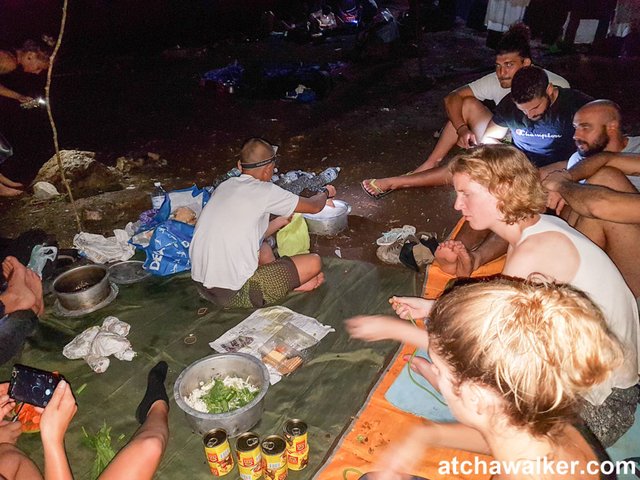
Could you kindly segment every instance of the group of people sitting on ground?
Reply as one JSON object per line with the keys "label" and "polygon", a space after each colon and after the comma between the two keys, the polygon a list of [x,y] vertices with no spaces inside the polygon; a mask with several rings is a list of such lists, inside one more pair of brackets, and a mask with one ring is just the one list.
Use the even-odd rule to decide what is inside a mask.
{"label": "group of people sitting on ground", "polygon": [[[380,472],[367,475],[373,479],[406,479],[424,445],[461,449],[490,455],[502,462],[534,464],[541,459],[575,462],[571,478],[606,478],[588,465],[608,458],[603,448],[613,444],[632,426],[637,406],[640,332],[637,301],[640,291],[632,258],[640,196],[631,182],[640,171],[637,157],[628,153],[640,144],[620,133],[620,110],[612,101],[592,99],[559,83],[563,80],[531,64],[527,37],[519,25],[505,35],[496,63],[496,75],[453,92],[446,103],[450,118],[431,157],[413,174],[362,183],[369,194],[377,196],[397,188],[452,183],[456,193],[454,208],[460,211],[467,227],[458,237],[439,246],[437,260],[444,271],[466,278],[485,261],[507,253],[502,276],[459,284],[434,301],[420,298],[391,298],[392,305],[400,319],[382,316],[357,317],[346,321],[351,336],[368,341],[395,339],[428,350],[429,359],[414,357],[410,367],[425,377],[442,395],[459,423],[424,425],[408,435],[405,442],[380,458]],[[308,199],[294,195],[270,183],[277,162],[276,147],[260,137],[244,143],[238,167],[243,174],[221,183],[199,217],[190,249],[192,277],[201,296],[222,306],[253,308],[280,301],[292,290],[311,291],[324,282],[319,256],[310,254],[277,259],[266,238],[288,223],[294,212],[319,213],[337,192],[331,185]],[[103,474],[103,478],[122,477],[122,468],[142,470],[135,478],[151,478],[167,443],[166,364],[160,363],[151,371],[147,393],[136,414],[142,427]],[[45,459],[45,478],[71,478],[62,439],[76,408],[68,385],[62,382],[43,414],[42,435]],[[0,423],[0,439],[9,437],[8,446],[0,448],[0,478],[40,478],[31,461],[13,446],[16,431]],[[2,266],[9,285],[5,294],[20,290],[30,298],[43,296],[20,264],[9,259]],[[438,165],[455,142],[470,149],[443,166]],[[6,414],[13,405],[1,386],[0,406]],[[493,115],[480,101],[488,97],[498,101]],[[405,321],[428,317],[425,331]],[[35,300],[22,307],[39,314],[42,305]],[[515,146],[497,144],[509,130]],[[13,312],[9,294],[5,306],[8,319]],[[544,213],[548,206],[556,210],[562,218]]]}
{"label": "group of people sitting on ground", "polygon": [[[638,176],[640,172],[640,139],[622,135],[620,106],[609,100],[595,100],[569,87],[565,80],[532,65],[526,33],[518,24],[503,37],[496,60],[496,73],[452,92],[444,101],[449,119],[432,154],[416,171],[396,177],[364,180],[361,185],[370,196],[380,198],[395,189],[453,184],[456,194],[454,208],[462,213],[464,223],[456,238],[441,243],[435,255],[437,265],[447,274],[464,278],[492,260],[506,254],[502,280],[478,280],[476,284],[454,288],[435,302],[423,299],[393,298],[393,306],[401,318],[428,318],[425,332],[401,320],[381,316],[353,318],[346,323],[353,337],[371,341],[391,338],[428,349],[431,360],[415,359],[410,366],[442,393],[460,425],[430,425],[384,459],[380,467],[387,472],[369,477],[390,479],[410,465],[417,453],[410,445],[424,443],[491,454],[498,460],[526,462],[540,457],[586,461],[599,459],[600,446],[610,447],[633,425],[638,402],[640,265],[635,251],[640,240]],[[468,149],[441,167],[440,162],[455,144]],[[481,101],[497,97],[499,101],[492,113]],[[498,145],[509,131],[514,146]],[[597,472],[589,475],[583,472],[571,478],[601,478]],[[558,216],[543,213],[549,208]]]}

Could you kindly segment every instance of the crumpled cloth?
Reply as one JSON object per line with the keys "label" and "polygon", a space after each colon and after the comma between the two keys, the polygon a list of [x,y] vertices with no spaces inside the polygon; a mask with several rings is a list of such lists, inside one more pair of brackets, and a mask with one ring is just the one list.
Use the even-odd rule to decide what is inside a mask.
{"label": "crumpled cloth", "polygon": [[83,358],[96,373],[104,373],[110,365],[109,355],[114,355],[118,360],[131,361],[136,354],[127,338],[131,326],[110,315],[104,319],[102,326],[94,326],[87,329],[77,336],[63,348],[63,354],[66,358],[73,359]]}
{"label": "crumpled cloth", "polygon": [[125,230],[119,229],[114,229],[114,237],[107,238],[101,235],[84,232],[75,235],[73,242],[75,247],[90,260],[93,262],[102,264],[114,261],[125,261],[131,258],[135,252],[135,247],[128,243],[130,236]]}

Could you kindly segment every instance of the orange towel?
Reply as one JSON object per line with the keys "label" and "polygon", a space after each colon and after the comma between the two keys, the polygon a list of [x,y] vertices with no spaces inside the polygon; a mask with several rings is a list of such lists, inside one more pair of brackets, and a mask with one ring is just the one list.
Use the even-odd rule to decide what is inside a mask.
{"label": "orange towel", "polygon": [[[364,408],[355,419],[349,431],[341,441],[333,455],[315,478],[319,480],[338,480],[343,478],[345,470],[353,467],[363,473],[373,470],[378,458],[390,444],[400,441],[408,431],[425,420],[396,408],[384,398],[386,392],[393,383],[405,365],[403,355],[413,353],[413,348],[405,346],[393,362],[375,389]],[[459,479],[488,479],[491,475],[471,475],[467,476],[445,475],[439,473],[439,462],[456,458],[460,462],[467,460],[472,462],[475,456],[490,462],[491,457],[458,450],[425,448],[422,463],[411,474],[425,477],[432,480]],[[350,471],[347,475],[347,480],[357,480],[358,474]]]}
{"label": "orange towel", "polygon": [[[454,275],[443,272],[435,260],[428,268],[423,290],[423,297],[429,299],[436,299],[442,294],[449,282],[456,278]],[[502,272],[506,259],[506,255],[504,255],[482,266],[471,274],[472,278],[488,276],[498,274]],[[464,222],[462,217],[456,225],[449,238],[454,239],[459,232]]]}

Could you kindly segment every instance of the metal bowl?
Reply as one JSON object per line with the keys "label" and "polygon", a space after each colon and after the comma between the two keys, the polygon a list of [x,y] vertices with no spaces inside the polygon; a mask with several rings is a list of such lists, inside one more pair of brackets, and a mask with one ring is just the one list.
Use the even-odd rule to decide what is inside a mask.
{"label": "metal bowl", "polygon": [[[178,377],[174,385],[174,398],[177,404],[185,413],[188,422],[194,431],[202,435],[215,428],[224,428],[230,437],[234,437],[244,432],[248,431],[260,421],[264,408],[264,399],[269,386],[269,374],[265,365],[253,356],[242,353],[226,353],[208,356],[191,364]],[[246,379],[261,390],[253,401],[243,407],[226,413],[218,414],[203,413],[191,408],[183,399],[200,386],[200,382],[209,382],[213,378],[227,376],[240,377]]]}
{"label": "metal bowl", "polygon": [[108,271],[106,267],[102,265],[84,265],[69,270],[59,275],[53,282],[52,288],[61,306],[70,311],[89,309],[105,300],[111,292]]}
{"label": "metal bowl", "polygon": [[313,214],[304,214],[305,219],[310,233],[319,235],[330,236],[338,234],[348,226],[348,216],[351,211],[351,207],[347,202],[340,200],[333,200],[335,207],[325,206],[320,212]]}

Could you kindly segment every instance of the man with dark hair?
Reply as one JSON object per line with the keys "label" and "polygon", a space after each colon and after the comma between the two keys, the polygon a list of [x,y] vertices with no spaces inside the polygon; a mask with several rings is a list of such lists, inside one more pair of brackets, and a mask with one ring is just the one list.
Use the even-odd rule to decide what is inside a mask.
{"label": "man with dark hair", "polygon": [[[325,278],[321,270],[321,258],[316,254],[304,254],[276,259],[273,251],[265,239],[289,223],[294,212],[315,213],[322,211],[329,198],[335,197],[336,189],[330,185],[310,198],[300,197],[279,187],[271,182],[277,160],[277,147],[261,138],[251,138],[243,145],[238,166],[242,173],[239,177],[228,179],[219,186],[203,210],[197,222],[190,248],[190,255],[192,266],[191,275],[202,297],[214,303],[227,307],[249,308],[260,307],[280,301],[291,291],[310,291],[322,284]],[[276,215],[270,222],[270,215]]]}
{"label": "man with dark hair", "polygon": [[482,143],[498,143],[510,132],[515,146],[526,154],[530,161],[539,168],[568,159],[575,150],[573,135],[574,131],[573,118],[578,109],[592,99],[578,90],[557,88],[549,79],[544,70],[534,66],[522,67],[514,76],[511,94],[503,99],[497,107],[492,120],[487,127]]}
{"label": "man with dark hair", "polygon": [[[450,180],[446,168],[437,166],[456,144],[463,148],[478,144],[491,120],[493,108],[510,93],[513,76],[521,68],[532,64],[528,27],[523,24],[515,24],[505,33],[497,49],[495,67],[495,72],[487,75],[455,90],[445,97],[444,102],[449,121],[445,124],[435,148],[426,160],[409,175],[377,179],[363,180],[362,185],[365,191],[374,197],[379,198],[392,190],[410,187],[436,186],[445,184]],[[568,88],[569,84],[564,78],[545,70],[554,86]]]}

